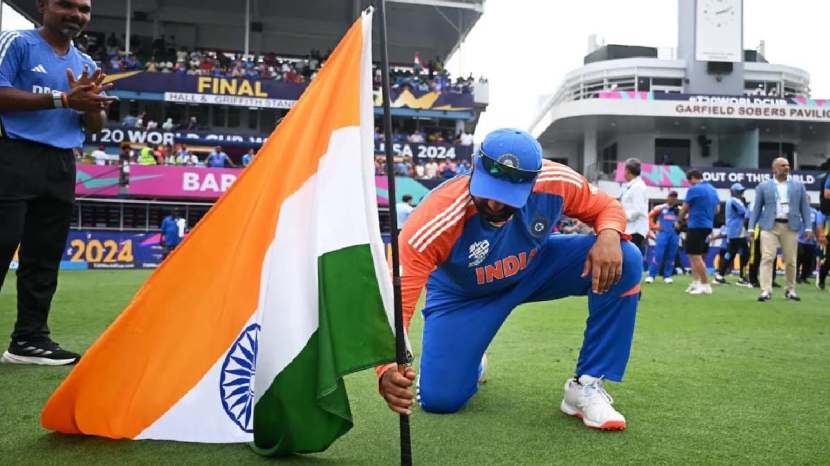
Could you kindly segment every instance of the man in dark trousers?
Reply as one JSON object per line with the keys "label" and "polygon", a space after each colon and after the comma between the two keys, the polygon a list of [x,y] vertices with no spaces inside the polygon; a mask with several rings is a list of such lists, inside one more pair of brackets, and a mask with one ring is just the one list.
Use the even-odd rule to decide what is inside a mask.
{"label": "man in dark trousers", "polygon": [[21,31],[4,31],[0,36],[0,218],[0,288],[3,284],[12,256],[19,245],[19,266],[17,274],[18,310],[10,345],[0,359],[4,363],[62,365],[76,363],[80,355],[63,349],[51,339],[47,322],[52,298],[56,289],[59,265],[71,220],[75,181],[73,149],[82,146],[86,132],[97,132],[102,128],[106,107],[115,99],[104,95],[103,75],[91,58],[75,48],[71,40],[78,36],[90,20],[91,0],[37,0],[37,6],[43,17],[43,26],[38,29]]}

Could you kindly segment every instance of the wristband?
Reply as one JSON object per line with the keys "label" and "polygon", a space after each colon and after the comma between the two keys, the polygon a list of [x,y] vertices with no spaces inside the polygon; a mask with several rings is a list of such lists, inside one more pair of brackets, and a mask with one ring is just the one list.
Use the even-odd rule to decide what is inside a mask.
{"label": "wristband", "polygon": [[65,108],[67,107],[65,99],[66,99],[65,94],[59,91],[52,91],[53,108],[58,109]]}

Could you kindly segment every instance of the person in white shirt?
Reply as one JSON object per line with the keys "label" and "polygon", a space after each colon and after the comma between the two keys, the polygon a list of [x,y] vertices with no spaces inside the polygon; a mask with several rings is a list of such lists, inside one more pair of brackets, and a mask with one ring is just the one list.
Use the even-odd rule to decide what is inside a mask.
{"label": "person in white shirt", "polygon": [[647,188],[644,182],[640,177],[641,169],[641,161],[636,158],[630,158],[625,161],[625,169],[624,176],[627,182],[623,184],[620,200],[626,212],[627,222],[625,233],[632,237],[632,242],[643,252],[644,242],[649,230],[648,217],[648,209]]}
{"label": "person in white shirt", "polygon": [[472,146],[474,141],[474,139],[473,134],[467,133],[468,132],[463,132],[460,137],[460,145],[465,146]]}
{"label": "person in white shirt", "polygon": [[415,131],[408,137],[408,141],[411,143],[424,143],[425,139],[423,133],[419,131]]}
{"label": "person in white shirt", "polygon": [[109,158],[108,154],[104,151],[105,147],[104,145],[99,145],[96,149],[92,151],[91,156],[94,161],[96,165],[106,165]]}
{"label": "person in white shirt", "polygon": [[426,164],[425,169],[425,177],[429,179],[436,178],[438,170],[438,165],[435,160],[431,160]]}
{"label": "person in white shirt", "polygon": [[401,202],[396,203],[397,221],[397,227],[399,231],[400,231],[414,209],[412,205],[412,196],[408,194],[404,194],[401,199]]}

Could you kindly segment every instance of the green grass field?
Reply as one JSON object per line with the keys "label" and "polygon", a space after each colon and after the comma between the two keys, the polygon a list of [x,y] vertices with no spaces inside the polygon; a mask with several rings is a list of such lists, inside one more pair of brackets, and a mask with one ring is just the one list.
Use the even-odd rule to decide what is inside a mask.
{"label": "green grass field", "polygon": [[[714,296],[689,297],[682,292],[689,280],[681,278],[674,285],[647,285],[640,310],[632,357],[625,384],[609,386],[618,408],[628,418],[628,430],[619,434],[593,431],[557,411],[564,381],[572,372],[580,345],[587,304],[583,297],[516,308],[489,349],[489,380],[465,409],[456,415],[433,415],[417,411],[412,415],[413,455],[415,464],[500,464],[515,465],[597,463],[604,464],[826,464],[830,463],[830,295],[807,286],[801,287],[802,303],[784,302],[779,293],[771,303],[755,303],[756,291],[729,286],[716,288]],[[246,445],[210,445],[147,441],[118,441],[53,434],[41,429],[38,419],[42,405],[70,368],[31,367],[0,365],[0,465],[33,464],[252,464],[268,462],[283,464],[395,464],[398,460],[397,417],[387,410],[376,392],[374,373],[366,371],[347,378],[356,427],[323,454],[277,459],[258,458]],[[149,272],[140,271],[87,271],[62,273],[51,321],[54,338],[68,349],[86,349],[130,299]],[[11,330],[15,312],[14,274],[0,297],[0,332],[5,335]],[[416,317],[412,331],[414,345],[419,348],[421,322]]]}

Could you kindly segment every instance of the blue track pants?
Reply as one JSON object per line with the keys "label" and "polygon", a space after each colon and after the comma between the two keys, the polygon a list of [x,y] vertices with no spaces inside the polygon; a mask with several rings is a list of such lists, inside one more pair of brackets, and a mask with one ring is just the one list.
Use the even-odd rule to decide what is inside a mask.
{"label": "blue track pants", "polygon": [[[576,375],[602,376],[613,381],[621,381],[628,361],[632,342],[642,269],[642,254],[633,244],[623,240],[623,270],[621,280],[606,293],[597,295],[590,291],[590,277],[580,278],[586,256],[596,239],[593,235],[554,235],[549,238],[536,259],[528,268],[526,277],[507,291],[494,296],[467,298],[428,287],[424,316],[423,346],[418,383],[418,398],[422,408],[427,412],[447,413],[458,412],[477,391],[480,359],[502,324],[515,307],[523,303],[554,300],[570,296],[588,296],[589,313],[583,343],[576,368]],[[527,348],[529,356],[534,348]]]}

